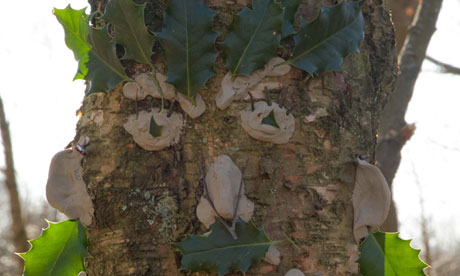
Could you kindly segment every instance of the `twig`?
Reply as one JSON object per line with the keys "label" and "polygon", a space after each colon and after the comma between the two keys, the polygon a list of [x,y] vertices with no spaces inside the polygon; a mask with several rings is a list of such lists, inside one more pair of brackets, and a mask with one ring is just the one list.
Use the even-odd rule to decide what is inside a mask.
{"label": "twig", "polygon": [[238,194],[236,205],[234,211],[232,220],[232,224],[231,228],[235,233],[235,227],[238,216],[237,215],[239,204],[240,201],[243,184],[244,175],[246,168],[247,168],[249,159],[247,159],[244,167],[242,171],[241,181],[240,182]]}
{"label": "twig", "polygon": [[286,115],[288,115],[297,107],[297,103],[294,103],[292,107],[287,110]]}
{"label": "twig", "polygon": [[138,110],[138,100],[137,95],[138,97],[138,90],[136,91],[135,104],[136,119],[137,121],[139,113]]}
{"label": "twig", "polygon": [[167,116],[168,118],[172,115],[174,106],[176,102],[174,98],[171,102],[170,107],[168,111]]}
{"label": "twig", "polygon": [[437,60],[432,57],[427,55],[425,58],[431,62],[439,66],[441,70],[442,73],[459,74],[460,74],[460,68],[453,66],[443,62]]}
{"label": "twig", "polygon": [[285,102],[287,95],[287,91],[286,93],[287,88],[285,87],[283,87],[283,90],[282,88],[279,102],[279,106],[280,108],[284,107]]}
{"label": "twig", "polygon": [[251,110],[253,113],[255,109],[254,104],[254,99],[252,93],[248,91],[248,93],[250,97],[251,106]]}
{"label": "twig", "polygon": [[210,197],[209,192],[205,178],[205,174],[204,163],[203,155],[201,155],[200,170],[201,168],[201,178],[205,191],[205,197],[208,201],[213,209],[217,216],[220,221],[229,232],[235,241],[236,240],[239,239],[238,238],[235,232],[231,228],[225,221],[218,212],[214,204],[212,199]]}
{"label": "twig", "polygon": [[267,86],[265,86],[264,89],[265,98],[268,105],[269,106],[273,105],[272,104],[272,103],[269,92]]}

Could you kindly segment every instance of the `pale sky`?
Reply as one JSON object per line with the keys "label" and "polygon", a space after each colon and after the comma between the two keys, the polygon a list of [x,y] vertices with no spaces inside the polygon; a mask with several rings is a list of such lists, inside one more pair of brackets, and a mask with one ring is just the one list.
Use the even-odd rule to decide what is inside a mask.
{"label": "pale sky", "polygon": [[[0,17],[0,36],[2,40],[0,44],[0,80],[2,84],[0,91],[10,125],[17,173],[21,196],[33,199],[45,199],[45,188],[48,171],[49,162],[54,154],[65,147],[74,138],[77,119],[76,110],[80,107],[84,92],[84,85],[82,80],[71,82],[78,66],[72,53],[65,45],[63,29],[52,14],[53,7],[64,8],[70,2],[73,8],[82,8],[88,5],[86,0],[68,0],[64,1],[50,0],[23,0],[21,14],[10,12],[3,13]],[[426,61],[417,83],[415,93],[407,114],[407,121],[416,123],[417,129],[415,134],[403,150],[403,159],[394,183],[394,193],[400,216],[402,236],[406,238],[420,237],[418,223],[420,216],[419,194],[425,201],[425,210],[431,219],[436,241],[447,245],[447,239],[455,235],[460,241],[460,178],[456,175],[460,168],[460,77],[435,72],[437,67]],[[460,1],[449,0],[444,2],[438,25],[438,29],[433,38],[428,51],[430,55],[440,60],[460,67],[460,16]],[[17,3],[13,1],[3,1],[2,10],[11,11],[17,10]],[[413,167],[418,175],[421,189],[417,188]],[[0,165],[4,163],[1,155]]]}

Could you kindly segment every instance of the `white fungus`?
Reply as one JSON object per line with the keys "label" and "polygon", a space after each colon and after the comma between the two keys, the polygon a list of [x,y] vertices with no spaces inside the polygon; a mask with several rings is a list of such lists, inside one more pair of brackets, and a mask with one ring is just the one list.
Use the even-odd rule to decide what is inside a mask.
{"label": "white fungus", "polygon": [[[126,131],[132,135],[135,142],[144,149],[151,151],[157,151],[179,142],[180,138],[180,134],[183,126],[183,119],[181,114],[173,113],[169,118],[167,115],[167,111],[160,112],[158,108],[153,108],[151,112],[141,111],[137,114],[128,115],[127,121],[123,126]],[[150,126],[152,115],[157,125],[162,127],[160,136],[154,138],[150,133]]]}
{"label": "white fungus", "polygon": [[287,74],[290,70],[292,66],[285,64],[281,65],[285,60],[279,57],[275,57],[268,62],[263,70],[257,70],[248,76],[238,76],[233,79],[232,73],[228,72],[224,77],[221,84],[221,88],[219,92],[216,97],[216,103],[217,107],[221,109],[225,109],[235,100],[239,100],[243,98],[247,95],[248,90],[252,88],[258,84],[267,76],[275,77],[280,76]]}
{"label": "white fungus", "polygon": [[181,93],[177,93],[176,98],[180,105],[183,111],[189,115],[192,119],[194,119],[198,117],[204,113],[206,109],[206,105],[201,95],[200,94],[196,94],[195,99],[195,104],[194,104],[185,96]]}
{"label": "white fungus", "polygon": [[370,227],[371,231],[376,231],[385,220],[388,214],[391,198],[391,193],[388,185],[382,173],[378,167],[358,158],[356,171],[355,182],[352,198],[354,214],[354,221],[353,230],[355,241],[358,243],[368,235],[368,227]]}
{"label": "white fungus", "polygon": [[[149,95],[155,98],[161,98],[161,95],[152,77],[152,73],[141,73],[135,77],[135,81],[126,83],[123,88],[123,93],[126,98],[133,100],[141,100],[145,99]],[[176,93],[174,86],[166,82],[167,77],[160,73],[156,73],[156,77],[162,90],[165,99],[170,100],[174,98]]]}
{"label": "white fungus", "polygon": [[46,194],[49,204],[64,214],[71,219],[79,219],[82,224],[88,227],[91,223],[94,210],[90,196],[88,195],[87,188],[82,176],[83,174],[82,163],[83,155],[75,149],[68,149],[63,151],[58,152],[52,159],[50,166],[47,184],[46,187]]}
{"label": "white fungus", "polygon": [[[292,114],[287,115],[287,110],[283,107],[282,109],[277,103],[273,103],[270,107],[265,101],[259,101],[254,104],[254,112],[250,109],[242,111],[240,113],[242,121],[241,123],[244,130],[252,137],[258,140],[269,142],[276,144],[283,144],[287,143],[294,132],[295,126],[295,120]],[[279,127],[267,124],[263,124],[262,120],[269,115],[273,111],[276,122]]]}
{"label": "white fungus", "polygon": [[275,265],[279,265],[280,261],[280,253],[276,248],[274,245],[270,246],[263,260],[271,264]]}
{"label": "white fungus", "polygon": [[301,270],[297,269],[292,269],[288,271],[284,276],[305,276],[305,275]]}
{"label": "white fungus", "polygon": [[[232,219],[235,207],[237,203],[240,184],[242,178],[242,174],[240,170],[233,162],[229,156],[225,155],[220,155],[215,162],[209,169],[206,175],[206,182],[208,189],[209,195],[214,204],[219,215],[226,219]],[[216,215],[208,200],[203,196],[202,196],[196,211],[198,218],[208,229],[210,225],[214,223]],[[244,183],[241,192],[241,197],[238,206],[237,216],[247,222],[251,219],[254,209],[254,204],[245,196]]]}

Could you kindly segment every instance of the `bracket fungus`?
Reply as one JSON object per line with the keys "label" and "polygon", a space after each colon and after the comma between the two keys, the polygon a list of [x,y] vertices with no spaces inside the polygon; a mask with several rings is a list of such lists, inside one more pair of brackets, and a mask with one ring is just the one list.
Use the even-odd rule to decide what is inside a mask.
{"label": "bracket fungus", "polygon": [[206,109],[206,105],[201,95],[200,94],[196,94],[195,99],[195,103],[192,103],[187,97],[180,93],[177,93],[177,94],[176,98],[180,105],[183,111],[189,115],[192,119],[194,119],[198,117],[204,113]]}
{"label": "bracket fungus", "polygon": [[[242,179],[242,173],[238,167],[233,162],[229,156],[221,154],[209,169],[206,175],[206,183],[210,199],[212,200],[219,215],[223,218],[228,219],[232,219],[234,214],[235,208],[238,201],[238,196],[240,195],[236,216],[247,222],[251,219],[254,209],[254,205],[246,196],[244,192],[244,184],[241,188],[241,194],[239,190]],[[207,229],[212,224],[213,224],[217,215],[214,211],[209,201],[202,195],[196,211],[198,219],[204,224]]]}
{"label": "bracket fungus", "polygon": [[305,275],[301,270],[297,269],[292,269],[288,271],[284,276],[305,276]]}
{"label": "bracket fungus", "polygon": [[[183,118],[181,114],[173,113],[168,117],[167,111],[162,111],[160,112],[158,108],[153,108],[151,112],[141,111],[137,114],[128,115],[127,121],[123,126],[126,131],[132,135],[135,142],[144,149],[151,151],[157,151],[179,142],[180,138],[180,134],[183,126]],[[153,137],[150,133],[150,127],[152,116],[157,125],[162,127],[161,130],[161,134],[157,137]]]}
{"label": "bracket fungus", "polygon": [[81,162],[84,156],[80,152],[76,149],[68,149],[58,152],[52,159],[50,166],[47,184],[46,187],[46,194],[49,204],[64,214],[71,219],[79,219],[82,224],[86,226],[90,225],[91,223],[94,210],[90,196],[88,195],[87,188],[82,176],[83,175],[83,171]]}
{"label": "bracket fungus", "polygon": [[271,245],[268,250],[263,260],[271,264],[275,265],[279,265],[280,263],[280,253],[275,246]]}
{"label": "bracket fungus", "polygon": [[[155,98],[162,98],[161,94],[152,77],[152,73],[141,73],[135,77],[135,82],[127,82],[123,87],[123,93],[126,98],[133,100],[141,100],[145,99],[149,95]],[[156,73],[156,78],[158,81],[165,99],[170,100],[174,98],[176,93],[174,86],[166,82],[167,77],[160,73]]]}
{"label": "bracket fungus", "polygon": [[359,244],[360,241],[368,235],[368,226],[373,231],[377,230],[384,222],[388,214],[391,198],[391,193],[388,185],[382,173],[378,167],[367,162],[358,157],[356,169],[355,184],[353,192],[352,199],[354,214],[354,221],[353,230],[355,241]]}
{"label": "bracket fungus", "polygon": [[247,95],[248,90],[252,88],[261,82],[266,76],[273,77],[281,76],[286,74],[291,70],[291,66],[286,64],[282,64],[285,60],[279,57],[275,57],[268,62],[265,66],[263,70],[257,70],[248,76],[238,76],[234,79],[231,72],[228,72],[224,77],[221,84],[221,88],[219,92],[216,97],[216,103],[217,107],[221,109],[225,109],[235,100],[239,100],[243,98]]}
{"label": "bracket fungus", "polygon": [[[258,140],[269,142],[276,144],[286,144],[294,133],[295,127],[295,120],[292,114],[287,114],[287,110],[283,107],[280,107],[277,103],[273,103],[270,105],[264,101],[259,101],[254,104],[254,112],[251,109],[242,111],[240,113],[242,121],[241,123],[244,130],[252,137]],[[276,123],[278,127],[263,123],[264,118],[268,117],[273,112]]]}

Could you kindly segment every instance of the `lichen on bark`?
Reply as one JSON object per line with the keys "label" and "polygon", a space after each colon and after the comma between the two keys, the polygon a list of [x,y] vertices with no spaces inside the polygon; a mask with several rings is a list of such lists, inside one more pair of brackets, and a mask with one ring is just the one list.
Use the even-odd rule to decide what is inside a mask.
{"label": "lichen on bark", "polygon": [[[396,68],[392,27],[381,0],[364,3],[363,11],[366,22],[366,37],[359,52],[344,59],[344,72],[327,73],[313,79],[294,67],[287,75],[272,78],[282,84],[282,89],[268,92],[274,102],[285,101],[286,105],[298,104],[292,113],[295,118],[295,131],[288,144],[276,145],[256,140],[248,136],[240,124],[239,112],[251,104],[246,100],[235,102],[223,111],[216,108],[215,99],[226,71],[223,59],[219,57],[215,66],[216,74],[200,92],[208,108],[204,114],[193,120],[188,118],[179,144],[154,153],[146,151],[136,145],[122,126],[129,114],[161,105],[159,99],[145,99],[137,102],[124,98],[121,84],[108,94],[94,94],[85,98],[81,109],[82,117],[77,126],[77,136],[89,136],[92,142],[87,148],[88,154],[83,163],[85,181],[94,204],[95,216],[92,224],[88,229],[89,251],[92,257],[86,260],[88,275],[157,275],[168,276],[187,275],[179,271],[180,257],[170,243],[182,240],[191,233],[198,234],[206,231],[196,218],[195,211],[203,190],[200,184],[199,156],[203,156],[208,168],[220,154],[228,154],[240,169],[249,159],[244,179],[246,196],[255,204],[254,222],[265,229],[272,239],[283,239],[285,234],[295,241],[300,251],[286,243],[276,245],[281,254],[281,264],[277,266],[262,262],[248,271],[247,275],[282,275],[295,266],[307,274],[338,275],[353,275],[357,273],[355,261],[357,254],[352,232],[353,212],[351,200],[355,168],[353,162],[355,154],[369,153],[373,155],[378,121],[385,99],[392,89]],[[249,1],[237,1],[233,5],[227,1],[209,0],[207,5],[219,11],[214,20],[215,30],[224,30],[231,22],[231,14],[236,12]],[[164,1],[147,1],[146,18],[150,29],[159,28]],[[302,3],[298,17],[311,18],[319,12],[319,0],[309,0]],[[327,115],[319,117],[312,121],[303,119],[319,109],[325,110]],[[90,0],[92,8],[103,7],[106,1]],[[162,64],[162,59],[155,56],[154,60]],[[175,112],[182,112],[176,105]]]}

